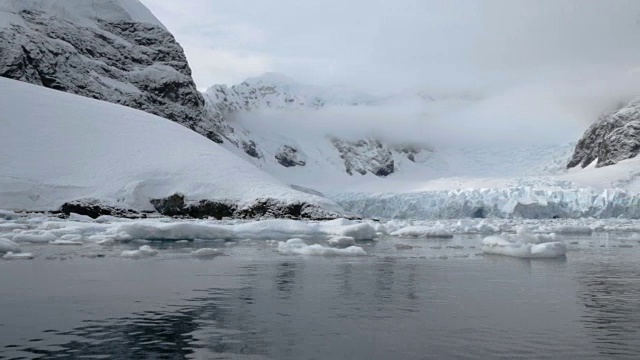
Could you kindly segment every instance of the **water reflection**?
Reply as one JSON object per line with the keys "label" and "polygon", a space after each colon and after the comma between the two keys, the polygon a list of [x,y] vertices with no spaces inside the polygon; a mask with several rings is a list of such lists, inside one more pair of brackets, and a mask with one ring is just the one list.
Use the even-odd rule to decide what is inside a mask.
{"label": "water reflection", "polygon": [[584,314],[580,320],[593,338],[593,342],[601,354],[609,356],[626,356],[632,358],[640,356],[640,268],[637,262],[624,262],[611,260],[594,263],[580,269],[577,279],[581,286],[578,296],[584,307]]}
{"label": "water reflection", "polygon": [[163,310],[151,310],[132,314],[128,317],[97,320],[86,320],[84,325],[70,331],[58,331],[50,330],[47,336],[62,342],[47,345],[4,348],[7,353],[10,349],[15,355],[26,354],[30,357],[59,358],[74,358],[80,356],[84,357],[124,359],[146,358],[169,359],[185,358],[203,348],[212,353],[235,354],[259,354],[260,337],[240,325],[247,323],[247,318],[243,319],[236,307],[247,300],[242,289],[232,291],[220,289],[208,289],[203,296],[188,300],[193,304],[170,307]]}
{"label": "water reflection", "polygon": [[[224,287],[220,277],[171,272],[166,273],[188,282],[191,293],[164,303],[162,298],[145,300],[145,310],[114,318],[107,302],[101,318],[88,320],[71,330],[47,330],[17,344],[0,345],[0,358],[24,357],[61,358],[87,357],[125,359],[147,358],[166,359],[191,358],[261,358],[284,359],[362,358],[375,359],[402,358],[421,359],[428,355],[437,358],[578,358],[619,356],[632,358],[640,352],[640,268],[632,261],[607,262],[535,261],[491,257],[476,261],[429,261],[383,257],[356,260],[280,257],[266,261],[225,265],[225,281],[231,287]],[[599,352],[594,354],[588,343],[593,343]],[[206,268],[215,276],[218,269]],[[82,303],[72,310],[82,311]]]}

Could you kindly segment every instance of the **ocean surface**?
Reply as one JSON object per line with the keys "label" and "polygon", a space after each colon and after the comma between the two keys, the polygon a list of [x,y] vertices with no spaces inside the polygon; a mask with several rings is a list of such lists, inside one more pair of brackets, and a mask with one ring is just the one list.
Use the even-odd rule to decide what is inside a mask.
{"label": "ocean surface", "polygon": [[[599,233],[592,236],[565,236],[569,249],[565,258],[530,260],[481,254],[481,236],[456,236],[452,239],[402,239],[390,237],[358,243],[369,255],[360,257],[334,256],[281,255],[267,241],[207,242],[153,242],[149,245],[161,251],[156,256],[131,259],[118,256],[123,250],[139,248],[140,243],[117,244],[100,250],[36,244],[28,250],[41,254],[32,260],[0,260],[0,358],[221,359],[492,359],[583,359],[640,358],[640,238],[632,234]],[[224,255],[204,260],[188,256],[195,247],[222,248]]]}

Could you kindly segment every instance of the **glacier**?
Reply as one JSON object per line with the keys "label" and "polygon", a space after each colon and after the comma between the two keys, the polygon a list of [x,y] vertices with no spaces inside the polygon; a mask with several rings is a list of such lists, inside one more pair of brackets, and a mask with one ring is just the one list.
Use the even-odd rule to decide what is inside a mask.
{"label": "glacier", "polygon": [[479,188],[401,193],[339,193],[331,196],[346,211],[357,213],[368,218],[397,219],[408,219],[501,218],[551,219],[556,218],[623,218],[636,219],[640,218],[640,194],[621,189],[610,189],[600,190],[588,188],[548,189],[529,187],[508,187],[504,188]]}

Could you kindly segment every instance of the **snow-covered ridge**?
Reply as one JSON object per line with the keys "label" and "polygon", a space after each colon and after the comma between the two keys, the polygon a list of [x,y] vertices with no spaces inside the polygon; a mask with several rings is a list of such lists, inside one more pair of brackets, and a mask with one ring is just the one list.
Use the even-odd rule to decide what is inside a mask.
{"label": "snow-covered ridge", "polygon": [[0,78],[0,106],[3,110],[0,140],[0,193],[0,207],[8,209],[41,211],[58,209],[63,203],[73,200],[91,198],[139,211],[155,209],[149,200],[165,198],[180,193],[189,201],[209,200],[235,204],[239,209],[248,208],[257,202],[271,199],[268,205],[310,204],[311,216],[325,217],[343,212],[334,202],[319,196],[294,190],[210,140],[171,121],[129,108],[48,89],[17,81]]}
{"label": "snow-covered ridge", "polygon": [[640,194],[617,189],[603,191],[585,188],[563,189],[546,189],[526,187],[509,187],[505,188],[452,190],[387,194],[353,193],[344,193],[333,196],[334,200],[346,210],[358,213],[367,218],[400,219],[490,218],[523,218],[538,219],[591,217],[596,218],[609,218],[618,217],[634,219],[640,218]]}
{"label": "snow-covered ridge", "polygon": [[0,12],[5,13],[3,20],[15,20],[19,21],[16,16],[12,19],[7,19],[6,13],[18,15],[19,12],[35,10],[45,12],[57,17],[71,19],[89,26],[97,20],[112,22],[122,21],[147,23],[164,28],[164,26],[148,9],[137,0],[94,0],[90,1],[84,0],[2,0],[0,3]]}

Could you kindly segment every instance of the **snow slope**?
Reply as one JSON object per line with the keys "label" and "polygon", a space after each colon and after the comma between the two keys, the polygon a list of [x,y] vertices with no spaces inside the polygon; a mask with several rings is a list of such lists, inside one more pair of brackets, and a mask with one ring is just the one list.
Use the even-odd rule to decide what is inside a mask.
{"label": "snow slope", "polygon": [[139,210],[153,210],[149,199],[166,197],[175,193],[183,193],[189,201],[205,199],[237,203],[242,206],[263,198],[270,198],[285,203],[308,203],[331,212],[341,212],[340,208],[330,200],[294,190],[229,152],[217,144],[171,121],[132,109],[11,80],[0,78],[0,125],[0,208],[27,210],[55,210],[66,201],[85,198],[94,198]]}
{"label": "snow slope", "polygon": [[119,21],[140,22],[151,24],[164,28],[164,26],[148,9],[137,0],[108,0],[92,1],[89,5],[87,0],[2,0],[0,3],[0,13],[5,13],[0,18],[14,22],[20,23],[19,17],[11,17],[7,14],[15,14],[21,11],[31,11],[36,10],[49,13],[58,17],[70,19],[86,25],[93,25],[98,20],[113,22]]}

